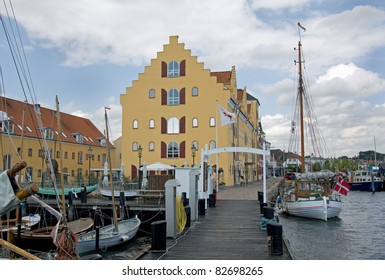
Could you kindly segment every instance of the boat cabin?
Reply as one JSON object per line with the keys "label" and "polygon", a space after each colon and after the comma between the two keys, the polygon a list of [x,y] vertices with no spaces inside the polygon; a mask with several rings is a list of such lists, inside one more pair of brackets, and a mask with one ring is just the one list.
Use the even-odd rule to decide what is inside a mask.
{"label": "boat cabin", "polygon": [[327,196],[331,194],[331,185],[329,181],[318,180],[310,181],[304,181],[292,181],[290,186],[287,188],[287,192],[285,196],[285,201],[308,200],[322,199],[322,196]]}

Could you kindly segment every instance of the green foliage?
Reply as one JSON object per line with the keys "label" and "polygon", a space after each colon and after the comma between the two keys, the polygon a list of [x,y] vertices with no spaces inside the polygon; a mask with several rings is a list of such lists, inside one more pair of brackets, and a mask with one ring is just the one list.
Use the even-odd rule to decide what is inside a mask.
{"label": "green foliage", "polygon": [[370,150],[366,151],[360,151],[358,155],[358,159],[363,160],[365,160],[374,161],[375,157],[377,160],[384,160],[385,154],[381,153],[375,152],[373,150]]}

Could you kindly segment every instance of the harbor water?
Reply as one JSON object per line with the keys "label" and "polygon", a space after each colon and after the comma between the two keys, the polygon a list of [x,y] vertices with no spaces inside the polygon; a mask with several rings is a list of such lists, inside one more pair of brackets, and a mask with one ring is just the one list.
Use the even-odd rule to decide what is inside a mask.
{"label": "harbor water", "polygon": [[279,218],[282,225],[285,238],[288,240],[290,249],[294,259],[301,260],[381,260],[385,259],[385,192],[377,192],[373,194],[370,192],[350,191],[346,197],[343,197],[343,208],[341,213],[338,218],[330,219],[326,222],[325,221],[302,218],[281,214]]}
{"label": "harbor water", "polygon": [[[385,259],[385,192],[378,192],[373,194],[370,192],[356,192],[351,191],[346,197],[342,197],[344,202],[342,212],[338,218],[330,219],[327,222],[319,220],[295,217],[282,214],[279,217],[279,221],[283,226],[283,233],[289,244],[290,250],[294,259],[299,260],[380,260]],[[139,236],[128,244],[123,248],[101,252],[103,259],[120,260],[128,259],[133,259],[150,244],[150,240],[149,236]]]}

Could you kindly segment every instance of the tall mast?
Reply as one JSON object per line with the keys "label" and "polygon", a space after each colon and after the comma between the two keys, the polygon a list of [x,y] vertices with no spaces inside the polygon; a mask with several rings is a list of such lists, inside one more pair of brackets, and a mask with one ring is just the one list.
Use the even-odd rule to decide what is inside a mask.
{"label": "tall mast", "polygon": [[108,126],[107,111],[105,108],[105,118],[106,128],[106,132],[107,144],[106,142],[108,155],[109,173],[109,180],[111,189],[112,197],[113,216],[114,224],[114,228],[117,233],[118,231],[117,214],[115,206],[114,187],[112,173],[112,166],[110,149],[109,144],[109,133]]}
{"label": "tall mast", "polygon": [[305,157],[304,136],[304,123],[303,118],[304,120],[303,113],[303,87],[302,70],[301,49],[301,41],[299,41],[298,44],[298,55],[299,75],[299,79],[298,92],[300,99],[300,117],[301,137],[301,172],[305,174]]}
{"label": "tall mast", "polygon": [[59,169],[60,173],[59,175],[61,188],[62,198],[62,207],[63,211],[64,221],[66,221],[66,213],[65,194],[64,190],[63,169],[62,170],[63,162],[62,146],[61,129],[61,123],[59,105],[58,96],[56,96],[56,100],[57,118],[58,135],[59,139],[59,151],[60,155],[59,162]]}

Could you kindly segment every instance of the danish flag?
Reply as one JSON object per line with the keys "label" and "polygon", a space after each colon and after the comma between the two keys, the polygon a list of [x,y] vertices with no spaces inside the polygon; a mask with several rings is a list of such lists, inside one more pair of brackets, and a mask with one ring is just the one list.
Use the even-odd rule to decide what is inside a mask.
{"label": "danish flag", "polygon": [[346,196],[351,188],[350,184],[344,180],[343,181],[342,177],[339,177],[337,181],[335,187],[334,185],[334,190],[343,195]]}

